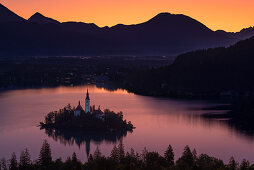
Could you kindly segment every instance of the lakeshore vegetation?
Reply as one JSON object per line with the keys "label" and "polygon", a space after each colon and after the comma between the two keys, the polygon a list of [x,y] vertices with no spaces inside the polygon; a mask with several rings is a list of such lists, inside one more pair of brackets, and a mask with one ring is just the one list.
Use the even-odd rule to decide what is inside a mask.
{"label": "lakeshore vegetation", "polygon": [[221,160],[210,156],[206,154],[202,154],[198,155],[195,149],[191,150],[189,146],[185,147],[183,152],[179,159],[175,160],[174,153],[172,146],[170,145],[166,149],[163,156],[156,152],[155,151],[151,152],[144,148],[144,150],[140,153],[135,152],[134,149],[126,152],[123,144],[121,140],[118,146],[115,145],[112,150],[110,155],[106,157],[101,152],[99,148],[97,147],[93,155],[91,153],[87,161],[88,162],[83,163],[78,159],[75,152],[69,157],[64,161],[60,158],[53,160],[51,150],[50,144],[45,139],[39,153],[38,159],[32,161],[31,156],[27,148],[21,152],[19,162],[15,153],[12,154],[11,158],[7,160],[4,158],[1,159],[0,164],[0,170],[43,170],[53,170],[57,169],[70,170],[114,170],[118,169],[129,170],[184,170],[250,170],[254,170],[254,164],[251,166],[249,161],[244,159],[240,164],[231,156],[230,161],[226,164]]}

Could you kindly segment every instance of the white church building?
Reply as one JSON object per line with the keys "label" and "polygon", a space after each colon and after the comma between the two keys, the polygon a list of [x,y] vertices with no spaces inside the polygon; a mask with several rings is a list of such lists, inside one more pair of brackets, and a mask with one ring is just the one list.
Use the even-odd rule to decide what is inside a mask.
{"label": "white church building", "polygon": [[[90,101],[88,89],[87,88],[87,92],[85,100],[85,113],[90,113]],[[74,111],[74,115],[76,116],[80,116],[81,112],[84,111],[80,103],[80,101],[79,101],[78,105]]]}

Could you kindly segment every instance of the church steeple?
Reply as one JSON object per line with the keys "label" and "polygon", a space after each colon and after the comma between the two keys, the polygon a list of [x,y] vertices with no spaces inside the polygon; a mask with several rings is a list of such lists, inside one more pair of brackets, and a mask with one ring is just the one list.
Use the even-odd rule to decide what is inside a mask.
{"label": "church steeple", "polygon": [[89,95],[88,89],[87,88],[86,100],[90,100]]}
{"label": "church steeple", "polygon": [[85,113],[89,113],[90,111],[90,101],[88,89],[87,88],[87,92],[85,102]]}

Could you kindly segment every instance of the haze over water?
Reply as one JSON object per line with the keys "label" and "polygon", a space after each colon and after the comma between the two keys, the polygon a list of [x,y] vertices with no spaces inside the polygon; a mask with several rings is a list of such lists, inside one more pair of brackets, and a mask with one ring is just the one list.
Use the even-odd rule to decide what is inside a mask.
{"label": "haze over water", "polygon": [[[27,147],[31,154],[33,160],[38,158],[40,148],[44,139],[47,139],[51,146],[54,159],[61,157],[64,159],[76,152],[79,159],[83,161],[87,161],[86,154],[86,145],[84,142],[79,147],[73,140],[70,144],[63,140],[59,140],[55,141],[52,137],[48,137],[44,130],[40,130],[37,126],[39,122],[44,120],[44,116],[49,112],[62,108],[69,103],[73,106],[77,105],[80,99],[83,107],[87,87],[89,89],[91,105],[96,105],[96,109],[100,105],[102,110],[108,108],[116,112],[123,111],[124,116],[127,120],[132,122],[136,128],[132,133],[128,133],[123,139],[126,152],[132,148],[140,154],[145,147],[150,151],[158,151],[161,155],[166,149],[169,143],[172,145],[177,159],[183,153],[183,148],[187,145],[197,150],[198,154],[203,153],[223,159],[227,163],[230,157],[233,156],[239,161],[245,158],[254,164],[254,142],[253,137],[245,135],[231,128],[226,124],[219,121],[204,119],[198,115],[211,111],[205,111],[201,109],[216,104],[202,101],[181,100],[140,96],[120,89],[115,91],[109,91],[103,88],[98,88],[95,86],[81,86],[79,87],[64,87],[35,89],[17,90],[13,90],[0,93],[0,106],[1,110],[0,115],[0,134],[1,138],[0,143],[0,158],[4,157],[9,159],[13,151],[19,156],[20,152]],[[91,140],[91,152],[92,154],[98,145],[104,155],[109,155],[115,143],[108,141],[95,142]]]}

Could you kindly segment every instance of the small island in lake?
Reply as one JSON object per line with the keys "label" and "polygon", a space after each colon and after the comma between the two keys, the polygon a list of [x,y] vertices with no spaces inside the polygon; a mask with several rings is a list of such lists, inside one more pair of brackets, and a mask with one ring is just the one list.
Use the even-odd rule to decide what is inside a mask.
{"label": "small island in lake", "polygon": [[61,110],[48,113],[45,117],[45,121],[40,123],[40,127],[43,129],[61,130],[89,132],[102,132],[108,133],[106,132],[113,133],[124,133],[128,131],[133,132],[134,127],[130,121],[123,120],[123,113],[121,112],[116,113],[107,109],[101,112],[100,105],[97,110],[94,105],[92,108],[90,105],[90,100],[88,90],[87,91],[85,102],[85,110],[81,107],[80,100],[77,107],[73,107],[69,104],[62,109]]}

